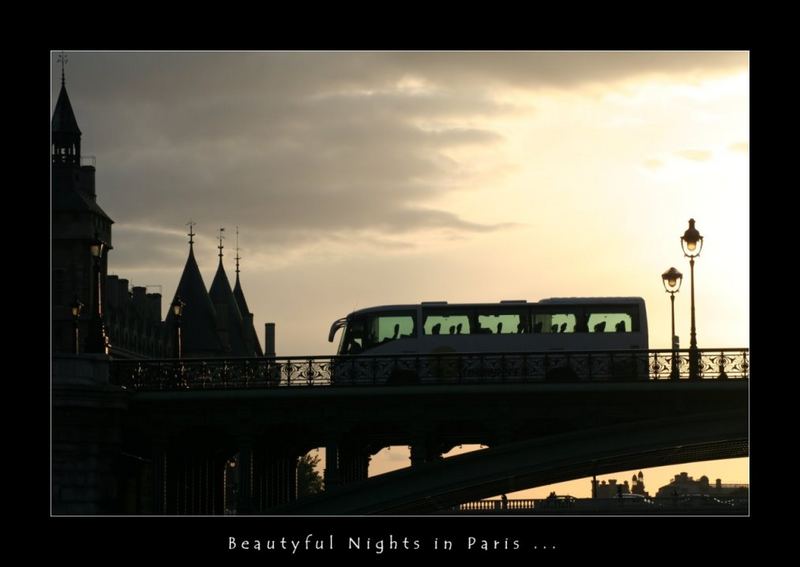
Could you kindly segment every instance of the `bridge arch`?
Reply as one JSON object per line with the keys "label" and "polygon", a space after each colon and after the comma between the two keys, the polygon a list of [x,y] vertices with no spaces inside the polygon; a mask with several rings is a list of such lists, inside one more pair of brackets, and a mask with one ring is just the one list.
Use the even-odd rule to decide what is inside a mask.
{"label": "bridge arch", "polygon": [[747,411],[726,411],[635,422],[547,437],[499,446],[381,475],[276,509],[275,513],[322,514],[374,514],[429,513],[448,510],[460,502],[488,497],[496,494],[622,470],[705,460],[748,456]]}

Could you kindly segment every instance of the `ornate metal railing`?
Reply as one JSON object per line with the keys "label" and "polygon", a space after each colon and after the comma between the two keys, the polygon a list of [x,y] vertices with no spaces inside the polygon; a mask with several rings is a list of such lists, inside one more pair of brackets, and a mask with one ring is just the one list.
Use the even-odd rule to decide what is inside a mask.
{"label": "ornate metal railing", "polygon": [[661,380],[749,379],[749,350],[745,348],[732,349],[705,349],[696,351],[699,373],[690,377],[690,350],[665,350],[595,351],[532,353],[456,353],[428,355],[332,356],[208,359],[116,360],[111,363],[111,378],[113,383],[135,390],[215,389],[332,386],[370,386],[550,382],[615,382]]}

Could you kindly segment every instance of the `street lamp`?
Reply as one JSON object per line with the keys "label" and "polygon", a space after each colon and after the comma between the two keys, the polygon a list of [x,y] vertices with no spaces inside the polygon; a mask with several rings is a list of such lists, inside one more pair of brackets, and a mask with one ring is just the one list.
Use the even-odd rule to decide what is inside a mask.
{"label": "street lamp", "polygon": [[182,356],[182,345],[181,322],[183,308],[185,304],[180,297],[176,295],[175,299],[172,304],[172,308],[176,323],[175,352],[175,358],[180,359]]}
{"label": "street lamp", "polygon": [[79,319],[82,307],[85,305],[76,297],[74,302],[71,307],[71,311],[73,318],[74,349],[74,354],[79,354]]}
{"label": "street lamp", "polygon": [[678,355],[678,342],[675,333],[675,320],[674,295],[679,291],[682,281],[682,274],[676,268],[672,267],[662,274],[662,280],[666,292],[670,294],[671,306],[671,347],[672,351],[671,374],[671,379],[679,379],[677,359]]}
{"label": "street lamp", "polygon": [[86,346],[86,352],[108,354],[109,346],[109,342],[104,327],[101,292],[102,288],[102,273],[101,264],[102,256],[106,248],[106,244],[98,238],[97,233],[90,245],[90,251],[94,261],[94,275],[93,282],[95,298],[95,304],[93,308],[92,320],[90,326]]}
{"label": "street lamp", "polygon": [[697,347],[695,317],[694,282],[694,258],[700,255],[703,245],[703,238],[695,227],[695,219],[689,219],[689,227],[681,238],[681,244],[685,257],[690,258],[691,309],[690,358],[690,379],[700,379],[699,356]]}

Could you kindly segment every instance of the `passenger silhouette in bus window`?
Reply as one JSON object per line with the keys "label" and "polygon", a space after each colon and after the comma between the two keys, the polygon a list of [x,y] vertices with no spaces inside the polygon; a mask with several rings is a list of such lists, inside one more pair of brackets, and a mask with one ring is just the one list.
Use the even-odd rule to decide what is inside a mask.
{"label": "passenger silhouette in bus window", "polygon": [[558,324],[553,324],[551,328],[551,333],[557,333],[558,331]]}
{"label": "passenger silhouette in bus window", "polygon": [[567,325],[567,322],[565,322],[561,324],[560,331],[558,332],[563,333],[564,333],[566,329]]}
{"label": "passenger silhouette in bus window", "polygon": [[626,328],[625,321],[623,320],[616,324],[615,331],[618,332],[626,332]]}
{"label": "passenger silhouette in bus window", "polygon": [[398,339],[399,337],[400,325],[399,323],[394,325],[394,333],[392,337],[392,340]]}
{"label": "passenger silhouette in bus window", "polygon": [[597,333],[603,333],[605,329],[606,323],[605,321],[604,321],[594,325],[594,332]]}
{"label": "passenger silhouette in bus window", "polygon": [[440,333],[441,327],[441,323],[438,323],[434,325],[431,330],[432,331],[432,335],[439,335]]}
{"label": "passenger silhouette in bus window", "polygon": [[452,335],[456,334],[456,327],[455,325],[451,325],[449,329],[449,333],[448,334]]}
{"label": "passenger silhouette in bus window", "polygon": [[497,334],[502,334],[503,323],[502,322],[498,322],[497,329]]}
{"label": "passenger silhouette in bus window", "polygon": [[524,322],[520,322],[517,327],[517,332],[518,334],[522,334],[525,333],[525,324]]}
{"label": "passenger silhouette in bus window", "polygon": [[534,324],[533,328],[533,332],[536,333],[541,333],[542,331],[543,321],[539,321]]}
{"label": "passenger silhouette in bus window", "polygon": [[456,328],[456,334],[461,334],[462,332],[463,323],[459,323]]}
{"label": "passenger silhouette in bus window", "polygon": [[583,317],[578,317],[578,319],[574,332],[580,333],[589,332],[588,325],[590,314],[584,314]]}

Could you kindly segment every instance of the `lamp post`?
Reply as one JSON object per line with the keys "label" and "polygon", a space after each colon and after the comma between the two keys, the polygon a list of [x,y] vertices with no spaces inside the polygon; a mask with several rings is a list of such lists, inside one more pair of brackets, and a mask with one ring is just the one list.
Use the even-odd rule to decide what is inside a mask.
{"label": "lamp post", "polygon": [[181,327],[182,311],[185,304],[180,297],[176,295],[175,299],[171,306],[175,317],[176,325],[175,348],[175,358],[180,359],[182,356],[182,340]]}
{"label": "lamp post", "polygon": [[71,307],[71,311],[73,318],[74,351],[74,354],[79,354],[79,319],[82,307],[85,305],[76,297],[74,302]]}
{"label": "lamp post", "polygon": [[101,264],[102,256],[106,248],[106,244],[98,238],[96,233],[95,237],[90,246],[90,251],[94,261],[94,276],[93,281],[95,301],[95,305],[93,305],[93,313],[86,344],[86,352],[108,354],[109,344],[104,325],[103,316],[101,291],[102,289],[102,273]]}
{"label": "lamp post", "polygon": [[677,338],[675,334],[675,320],[674,295],[679,291],[682,281],[682,274],[676,268],[672,267],[662,274],[662,280],[666,292],[670,294],[671,306],[671,345],[672,353],[671,370],[670,379],[679,379],[678,362],[678,350]]}
{"label": "lamp post", "polygon": [[689,219],[689,227],[681,238],[681,243],[684,255],[690,259],[691,308],[690,357],[689,363],[690,367],[690,379],[700,379],[700,372],[699,355],[697,346],[695,318],[694,281],[694,259],[700,255],[703,245],[703,238],[695,227],[695,219]]}

